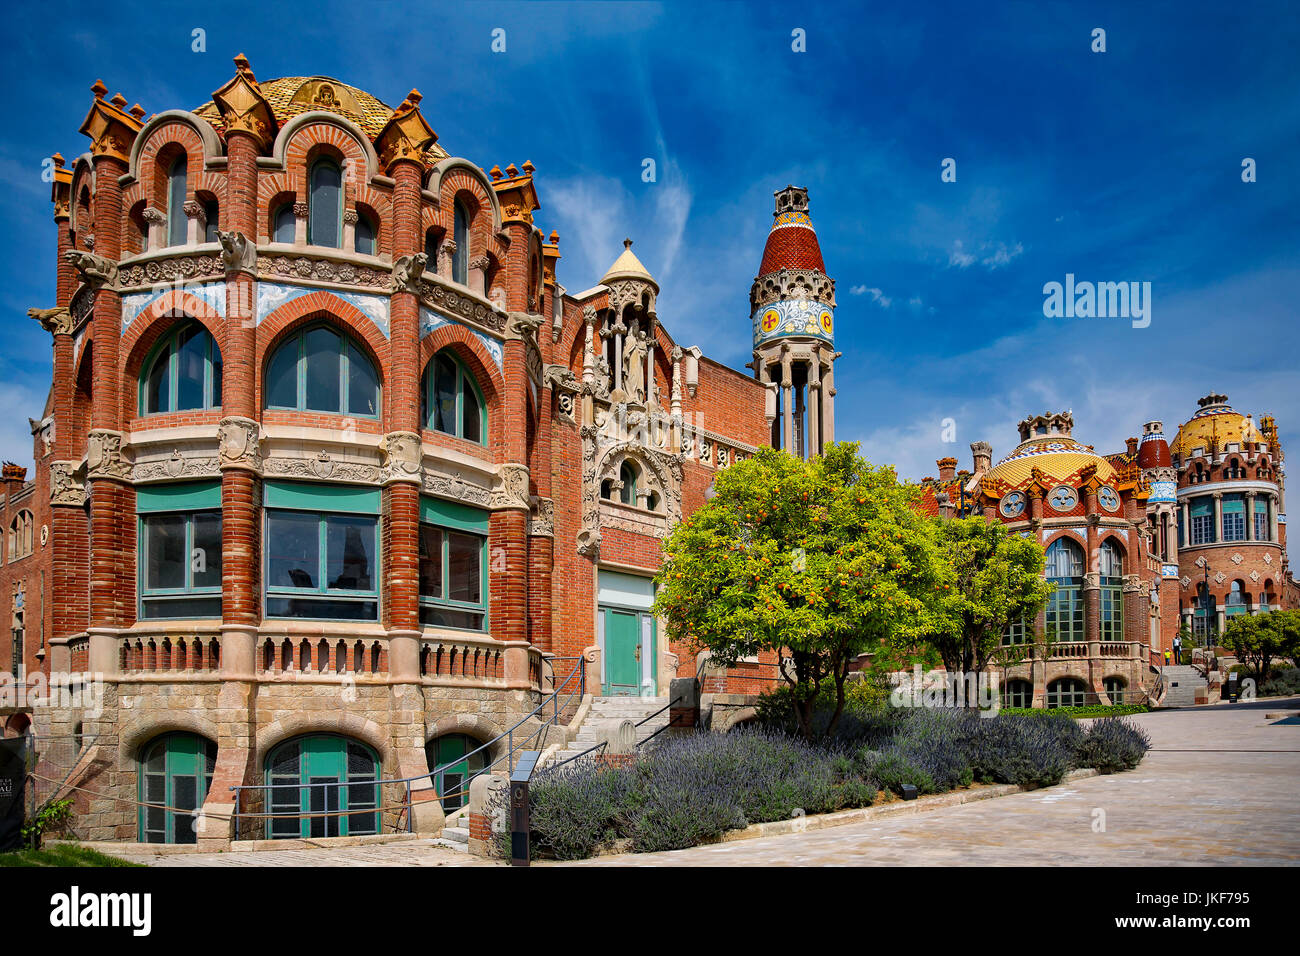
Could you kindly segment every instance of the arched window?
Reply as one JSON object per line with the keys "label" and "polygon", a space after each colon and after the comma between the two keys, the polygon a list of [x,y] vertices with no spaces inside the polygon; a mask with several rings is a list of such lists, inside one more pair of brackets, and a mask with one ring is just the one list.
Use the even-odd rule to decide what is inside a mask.
{"label": "arched window", "polygon": [[204,201],[204,209],[205,229],[203,241],[207,243],[218,243],[219,221],[219,204],[215,199]]}
{"label": "arched window", "polygon": [[620,500],[623,504],[632,505],[637,505],[637,488],[639,476],[639,469],[631,461],[624,461],[620,467],[619,477],[622,484],[620,491]]}
{"label": "arched window", "polygon": [[220,407],[222,398],[222,359],[219,349],[211,335],[201,324],[191,321],[181,324],[166,335],[146,362],[140,384],[139,410],[141,415],[147,415],[184,410]]}
{"label": "arched window", "polygon": [[33,548],[33,529],[34,521],[32,512],[23,510],[16,515],[10,525],[8,537],[8,548],[7,561],[13,561],[31,555]]}
{"label": "arched window", "polygon": [[423,250],[427,258],[427,269],[430,271],[436,271],[439,246],[439,236],[436,230],[430,228],[425,234]]}
{"label": "arched window", "polygon": [[307,240],[309,244],[337,248],[341,247],[342,219],[342,172],[340,166],[333,159],[321,158],[313,164],[310,171],[308,233]]}
{"label": "arched window", "polygon": [[327,325],[316,324],[293,334],[276,349],[267,366],[265,392],[266,408],[322,412],[374,418],[379,414],[380,391],[378,373],[369,359],[351,339]]}
{"label": "arched window", "polygon": [[168,245],[173,246],[187,244],[187,218],[184,210],[187,194],[187,156],[182,152],[171,166],[168,173]]}
{"label": "arched window", "polygon": [[15,588],[12,596],[11,633],[11,673],[16,680],[21,681],[26,678],[25,663],[25,585],[20,581]]}
{"label": "arched window", "polygon": [[1126,682],[1124,678],[1118,676],[1104,677],[1103,685],[1108,698],[1113,705],[1123,704],[1125,700]]}
{"label": "arched window", "polygon": [[478,740],[463,734],[449,734],[431,740],[426,746],[426,756],[430,773],[434,774],[433,782],[437,793],[442,795],[442,805],[445,812],[450,813],[468,804],[469,789],[472,778],[488,769],[488,752]]}
{"label": "arched window", "polygon": [[357,220],[354,230],[354,249],[358,254],[371,255],[376,255],[376,229],[373,221],[366,213],[358,213]]}
{"label": "arched window", "polygon": [[295,241],[296,219],[292,202],[286,202],[278,208],[273,218],[273,233],[272,238],[273,242],[291,244]]}
{"label": "arched window", "polygon": [[1029,681],[1021,679],[1013,679],[1006,682],[1001,689],[1001,707],[1026,708],[1032,707],[1033,693],[1033,686]]}
{"label": "arched window", "polygon": [[211,740],[192,734],[172,733],[157,739],[142,750],[139,769],[139,794],[142,805],[139,809],[140,841],[149,843],[192,844],[196,842],[193,812],[202,806],[211,784],[218,747]]}
{"label": "arched window", "polygon": [[1249,612],[1249,598],[1241,580],[1233,580],[1230,585],[1230,589],[1225,602],[1225,616],[1245,614]]}
{"label": "arched window", "polygon": [[1083,604],[1081,598],[1084,569],[1083,552],[1081,546],[1069,539],[1062,537],[1053,542],[1046,552],[1046,578],[1049,583],[1057,586],[1049,598],[1046,613],[1046,629],[1049,639],[1056,641],[1080,641],[1084,639]]}
{"label": "arched window", "polygon": [[378,834],[379,780],[379,760],[368,746],[346,738],[332,735],[311,735],[286,742],[273,749],[265,763],[265,778],[269,788],[264,806],[277,817],[269,819],[269,836],[274,839],[369,835]]}
{"label": "arched window", "polygon": [[458,200],[454,203],[454,230],[453,237],[455,244],[455,252],[453,257],[452,280],[463,285],[467,284],[469,253],[469,214],[463,203]]}
{"label": "arched window", "polygon": [[1098,553],[1100,585],[1100,609],[1099,620],[1101,640],[1112,641],[1121,641],[1124,634],[1122,588],[1123,579],[1122,553],[1118,545],[1111,538],[1102,542]]}
{"label": "arched window", "polygon": [[1046,701],[1048,709],[1060,707],[1085,706],[1087,693],[1085,682],[1077,678],[1060,678],[1048,684]]}
{"label": "arched window", "polygon": [[422,417],[428,428],[481,444],[487,444],[487,419],[484,400],[471,372],[449,349],[444,349],[435,356],[424,371],[422,394]]}

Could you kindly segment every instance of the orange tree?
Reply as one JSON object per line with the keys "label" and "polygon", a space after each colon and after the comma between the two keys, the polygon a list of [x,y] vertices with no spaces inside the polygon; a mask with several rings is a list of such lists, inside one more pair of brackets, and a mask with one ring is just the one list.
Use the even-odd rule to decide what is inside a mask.
{"label": "orange tree", "polygon": [[725,666],[764,651],[778,654],[780,676],[789,686],[800,731],[811,739],[823,681],[829,678],[835,693],[825,735],[833,734],[844,707],[844,685],[851,663],[864,652],[909,645],[936,629],[931,610],[935,597],[951,581],[937,549],[934,524],[913,510],[915,490],[899,483],[891,467],[873,467],[859,455],[857,443],[828,444],[822,456],[806,461],[768,447],[717,474],[712,499],[677,527],[666,541],[655,611],[664,618],[670,638],[710,651],[712,659]]}

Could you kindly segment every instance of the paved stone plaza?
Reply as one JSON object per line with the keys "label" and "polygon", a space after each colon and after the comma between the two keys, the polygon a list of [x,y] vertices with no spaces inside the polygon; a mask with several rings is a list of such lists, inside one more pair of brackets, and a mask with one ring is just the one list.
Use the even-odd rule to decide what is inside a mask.
{"label": "paved stone plaza", "polygon": [[[605,857],[575,865],[701,866],[842,865],[1279,865],[1300,863],[1300,721],[1268,720],[1265,714],[1300,711],[1300,698],[1157,712],[1134,718],[1150,731],[1154,748],[1138,771],[1083,779],[1057,787],[907,816],[799,834],[730,843],[673,852]],[[423,840],[382,845],[247,853],[157,855],[136,853],[118,855],[154,865],[195,866],[421,866],[489,864]],[[1095,810],[1105,812],[1105,832],[1094,832]]]}

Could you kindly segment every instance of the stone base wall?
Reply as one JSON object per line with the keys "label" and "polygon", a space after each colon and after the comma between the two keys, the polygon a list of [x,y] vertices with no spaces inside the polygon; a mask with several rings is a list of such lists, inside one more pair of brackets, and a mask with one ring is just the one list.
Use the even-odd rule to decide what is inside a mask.
{"label": "stone base wall", "polygon": [[[147,745],[167,732],[195,733],[218,744],[216,765],[198,829],[200,842],[220,846],[232,838],[255,839],[265,837],[265,821],[241,821],[237,835],[229,822],[233,807],[232,786],[260,783],[267,755],[282,742],[310,733],[336,734],[368,744],[379,756],[382,779],[402,778],[428,774],[425,743],[444,734],[461,733],[485,743],[515,724],[539,704],[539,695],[533,691],[391,683],[381,680],[346,682],[304,679],[260,683],[213,680],[131,681],[105,685],[100,715],[73,708],[39,710],[35,716],[37,740],[81,734],[95,738],[81,753],[64,793],[75,801],[74,833],[81,839],[138,842],[139,759]],[[416,832],[438,832],[444,815],[428,780],[412,785]],[[563,736],[563,728],[540,729],[537,719],[530,719],[515,732],[515,745],[539,750]],[[405,804],[405,785],[382,786],[381,801],[387,807]],[[381,833],[407,827],[404,815],[393,809],[382,814]],[[46,775],[62,779],[71,767],[48,767]],[[503,740],[490,754],[503,758],[509,747]]]}

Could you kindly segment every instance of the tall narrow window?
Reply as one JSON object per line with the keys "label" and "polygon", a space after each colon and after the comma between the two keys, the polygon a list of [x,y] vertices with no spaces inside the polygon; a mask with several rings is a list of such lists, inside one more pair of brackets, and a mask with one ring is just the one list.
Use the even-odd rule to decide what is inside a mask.
{"label": "tall narrow window", "polygon": [[139,414],[146,415],[176,411],[219,407],[221,403],[222,360],[220,352],[210,333],[199,322],[184,322],[165,337],[146,362],[140,385]]}
{"label": "tall narrow window", "polygon": [[1108,539],[1102,543],[1098,553],[1099,562],[1100,596],[1099,632],[1101,640],[1110,641],[1121,641],[1124,635],[1123,622],[1122,579],[1122,555],[1114,541]]}
{"label": "tall narrow window", "polygon": [[455,252],[453,259],[452,280],[461,284],[467,284],[469,253],[469,215],[465,207],[459,200],[454,203],[454,232]]}
{"label": "tall narrow window", "polygon": [[137,510],[139,514],[139,571],[140,615],[141,620],[198,618],[220,618],[222,605],[221,590],[222,564],[220,487],[217,481],[142,487],[137,494]]}
{"label": "tall narrow window", "polygon": [[218,243],[219,221],[219,203],[215,200],[209,200],[204,203],[205,230],[203,241],[207,243]]}
{"label": "tall narrow window", "polygon": [[1083,603],[1081,597],[1084,570],[1083,553],[1079,545],[1066,538],[1058,538],[1046,551],[1046,580],[1056,586],[1048,601],[1046,612],[1046,629],[1049,639],[1057,642],[1080,641],[1084,639]]}
{"label": "tall narrow window", "polygon": [[368,215],[359,212],[354,232],[354,246],[357,254],[374,255],[376,251],[376,232],[373,222]]}
{"label": "tall narrow window", "polygon": [[291,244],[295,241],[296,219],[292,203],[286,202],[276,211],[273,221],[273,242]]}
{"label": "tall narrow window", "polygon": [[1240,541],[1245,540],[1246,521],[1244,499],[1241,494],[1225,494],[1221,500],[1222,522],[1222,541]]}
{"label": "tall narrow window", "polygon": [[1213,500],[1208,497],[1200,497],[1192,500],[1189,507],[1191,524],[1190,533],[1190,545],[1197,545],[1213,543],[1214,539],[1214,527]]}
{"label": "tall narrow window", "polygon": [[486,545],[488,529],[488,513],[467,506],[432,498],[422,498],[419,531],[419,586],[420,620],[422,625],[480,631],[487,630],[487,586]]}
{"label": "tall narrow window", "polygon": [[168,175],[168,246],[183,245],[187,242],[187,219],[184,209],[187,193],[187,158],[183,152],[171,165]]}
{"label": "tall narrow window", "polygon": [[1254,539],[1260,541],[1268,541],[1271,537],[1271,530],[1268,511],[1269,507],[1268,501],[1257,496],[1254,501]]}
{"label": "tall narrow window", "polygon": [[624,461],[620,467],[620,481],[622,485],[620,492],[620,502],[628,505],[636,505],[638,496],[638,481],[639,473],[637,468],[632,462]]}
{"label": "tall narrow window", "polygon": [[472,374],[449,350],[444,350],[436,355],[426,368],[422,390],[423,418],[428,428],[481,444],[486,444],[487,438],[486,418],[483,399]]}
{"label": "tall narrow window", "polygon": [[339,248],[342,229],[342,175],[340,166],[331,159],[320,159],[311,167],[308,230],[307,242],[313,245]]}
{"label": "tall narrow window", "polygon": [[379,379],[375,367],[352,340],[326,325],[314,325],[292,335],[276,349],[267,365],[265,387],[266,407],[274,409],[305,410],[373,418],[379,415]]}

